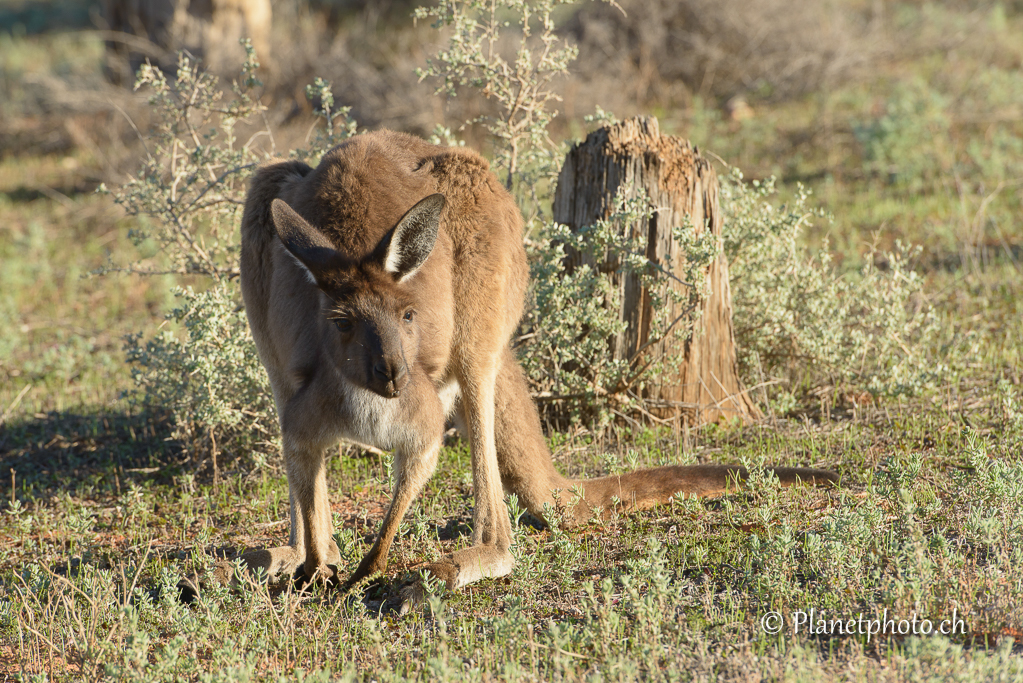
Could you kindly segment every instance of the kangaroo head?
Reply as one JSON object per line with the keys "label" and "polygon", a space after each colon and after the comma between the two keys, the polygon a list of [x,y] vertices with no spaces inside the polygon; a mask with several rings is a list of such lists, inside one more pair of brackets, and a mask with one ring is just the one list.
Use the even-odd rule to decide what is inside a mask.
{"label": "kangaroo head", "polygon": [[336,249],[327,236],[300,216],[285,201],[274,199],[271,207],[274,224],[281,242],[325,296],[324,315],[329,322],[326,339],[337,368],[348,381],[388,398],[398,397],[410,379],[410,371],[417,359],[421,330],[416,319],[416,292],[410,281],[433,251],[438,235],[440,213],[446,203],[442,194],[432,194],[414,205],[366,258],[356,262]]}

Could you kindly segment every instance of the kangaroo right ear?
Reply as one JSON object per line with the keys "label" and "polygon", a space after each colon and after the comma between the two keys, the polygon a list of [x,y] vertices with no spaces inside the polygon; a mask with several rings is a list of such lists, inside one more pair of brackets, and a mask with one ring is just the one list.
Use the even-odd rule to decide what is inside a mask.
{"label": "kangaroo right ear", "polygon": [[317,276],[339,260],[340,256],[325,235],[310,224],[281,199],[273,199],[271,206],[271,211],[277,234],[288,251],[315,281]]}
{"label": "kangaroo right ear", "polygon": [[383,266],[385,271],[393,274],[399,282],[413,275],[427,259],[434,248],[439,231],[440,214],[446,203],[445,197],[438,193],[429,196],[420,201],[405,214],[391,233],[387,245]]}

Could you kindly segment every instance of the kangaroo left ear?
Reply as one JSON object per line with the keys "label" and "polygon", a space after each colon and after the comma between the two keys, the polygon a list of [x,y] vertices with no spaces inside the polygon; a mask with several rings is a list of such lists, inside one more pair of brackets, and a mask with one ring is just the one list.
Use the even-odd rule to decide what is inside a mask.
{"label": "kangaroo left ear", "polygon": [[318,277],[327,271],[332,265],[336,266],[341,258],[327,237],[303,218],[281,199],[275,198],[270,206],[275,229],[281,241],[298,265],[304,269],[313,282],[319,282]]}
{"label": "kangaroo left ear", "polygon": [[440,193],[427,196],[410,209],[402,218],[392,232],[384,255],[383,266],[385,271],[393,274],[399,282],[413,275],[425,262],[434,248],[438,234],[440,214],[445,205],[445,197]]}

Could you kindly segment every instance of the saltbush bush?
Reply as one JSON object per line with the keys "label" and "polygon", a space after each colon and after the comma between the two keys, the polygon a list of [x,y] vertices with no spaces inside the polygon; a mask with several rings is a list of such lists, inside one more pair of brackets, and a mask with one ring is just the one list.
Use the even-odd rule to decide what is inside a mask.
{"label": "saltbush bush", "polygon": [[[644,411],[643,389],[648,381],[676,374],[683,363],[682,344],[668,344],[676,353],[646,354],[663,341],[681,341],[690,335],[699,316],[699,298],[706,293],[705,269],[718,254],[717,239],[707,230],[698,235],[685,224],[673,235],[688,256],[681,272],[651,262],[645,254],[646,246],[631,235],[643,234],[631,226],[648,225],[652,208],[644,196],[629,201],[620,197],[608,217],[574,232],[566,226],[548,221],[539,224],[529,247],[534,300],[525,320],[518,354],[541,403],[558,406],[560,415],[602,424],[615,417],[628,418]],[[651,313],[648,341],[630,358],[614,358],[611,353],[611,341],[625,330],[625,322],[620,317],[622,289],[611,279],[637,275],[648,291]],[[603,264],[612,253],[618,266],[614,274],[588,264]],[[569,248],[580,256],[581,266],[566,269],[566,252]]]}
{"label": "saltbush bush", "polygon": [[273,453],[277,452],[277,429],[272,394],[266,373],[259,360],[248,326],[244,310],[239,306],[237,286],[232,283],[216,282],[204,291],[176,287],[174,292],[178,305],[165,318],[179,330],[164,329],[145,340],[141,332],[126,337],[125,350],[137,391],[134,398],[150,409],[169,412],[173,422],[173,435],[182,443],[189,454],[209,453],[216,472],[218,451],[225,446],[232,452],[240,449]]}
{"label": "saltbush bush", "polygon": [[800,185],[789,204],[773,203],[777,190],[774,180],[744,182],[741,172],[734,168],[722,183],[721,202],[725,217],[723,253],[729,264],[734,326],[742,375],[750,386],[770,379],[783,382],[778,393],[792,397],[793,393],[829,385],[887,396],[914,394],[933,384],[946,369],[925,355],[938,331],[935,314],[923,296],[923,280],[910,265],[916,251],[897,244],[895,251],[883,252],[871,247],[858,271],[842,274],[836,271],[826,244],[816,252],[803,245],[801,234],[811,220],[828,220],[825,214],[811,205],[810,192]]}

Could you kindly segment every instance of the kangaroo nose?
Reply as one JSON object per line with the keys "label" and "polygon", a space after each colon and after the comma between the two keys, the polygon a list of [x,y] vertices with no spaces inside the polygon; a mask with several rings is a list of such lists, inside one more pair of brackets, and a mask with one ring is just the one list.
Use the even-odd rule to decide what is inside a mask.
{"label": "kangaroo nose", "polygon": [[406,364],[402,361],[394,371],[392,375],[392,380],[395,384],[398,388],[400,381],[403,388],[404,384],[402,381],[407,375],[407,369]]}
{"label": "kangaroo nose", "polygon": [[400,392],[406,385],[408,380],[407,375],[407,368],[404,362],[395,363],[393,366],[385,360],[380,360],[373,366],[373,372],[376,379],[385,384],[393,397],[398,396]]}
{"label": "kangaroo nose", "polygon": [[389,365],[386,361],[380,360],[374,366],[373,371],[376,378],[385,383],[391,381],[391,373]]}

